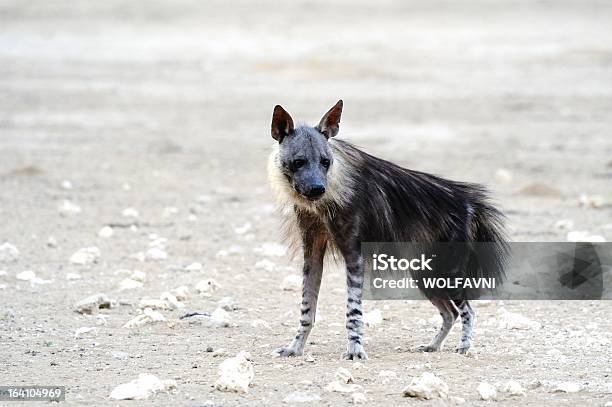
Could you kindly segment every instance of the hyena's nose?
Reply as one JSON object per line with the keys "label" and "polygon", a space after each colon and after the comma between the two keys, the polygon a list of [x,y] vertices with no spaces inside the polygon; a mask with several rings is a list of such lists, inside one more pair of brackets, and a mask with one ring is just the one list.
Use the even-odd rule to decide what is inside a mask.
{"label": "hyena's nose", "polygon": [[325,187],[321,184],[314,184],[310,186],[306,192],[306,196],[311,199],[319,198],[321,196],[325,193]]}

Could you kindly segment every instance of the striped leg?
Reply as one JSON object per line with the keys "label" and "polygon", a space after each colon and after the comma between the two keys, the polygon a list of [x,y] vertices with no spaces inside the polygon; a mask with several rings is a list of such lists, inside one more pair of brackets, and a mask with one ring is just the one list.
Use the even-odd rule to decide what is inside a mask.
{"label": "striped leg", "polygon": [[305,344],[309,334],[315,321],[317,303],[323,268],[323,262],[326,244],[326,240],[320,240],[304,247],[303,285],[300,324],[297,334],[290,344],[275,351],[279,356],[298,356],[302,355]]}
{"label": "striped leg", "polygon": [[437,334],[428,345],[422,345],[417,348],[417,351],[426,352],[436,352],[440,349],[446,337],[450,331],[459,314],[459,312],[452,300],[431,299],[432,304],[438,309],[442,318],[442,325],[439,332]]}
{"label": "striped leg", "polygon": [[476,315],[475,312],[466,299],[461,301],[456,301],[455,303],[459,310],[462,323],[462,329],[461,340],[459,345],[456,351],[461,354],[466,354],[471,346],[472,344],[476,319]]}
{"label": "striped leg", "polygon": [[363,359],[367,359],[367,355],[363,347],[362,292],[364,276],[363,269],[363,260],[360,253],[357,252],[345,257],[347,269],[347,301],[346,324],[348,338],[347,351],[343,354],[343,358],[351,360]]}

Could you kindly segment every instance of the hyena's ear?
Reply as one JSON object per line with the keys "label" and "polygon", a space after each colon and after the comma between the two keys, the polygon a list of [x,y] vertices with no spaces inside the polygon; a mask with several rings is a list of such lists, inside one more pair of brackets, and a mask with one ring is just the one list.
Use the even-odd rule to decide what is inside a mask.
{"label": "hyena's ear", "polygon": [[271,128],[271,133],[272,137],[280,143],[287,136],[291,135],[294,131],[294,124],[293,120],[288,112],[283,109],[280,105],[276,105],[274,109],[273,114]]}
{"label": "hyena's ear", "polygon": [[317,127],[318,130],[328,138],[328,139],[337,135],[339,130],[339,125],[341,117],[343,105],[343,101],[339,100],[323,117]]}

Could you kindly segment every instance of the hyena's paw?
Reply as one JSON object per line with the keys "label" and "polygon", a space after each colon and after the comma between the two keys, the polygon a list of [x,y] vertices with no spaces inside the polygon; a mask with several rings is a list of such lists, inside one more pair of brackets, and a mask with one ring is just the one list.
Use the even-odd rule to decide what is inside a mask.
{"label": "hyena's paw", "polygon": [[277,349],[273,352],[276,356],[281,357],[290,357],[301,356],[303,352],[300,350],[294,347],[290,346],[284,346]]}
{"label": "hyena's paw", "polygon": [[439,351],[439,347],[436,347],[432,345],[421,345],[416,348],[417,353],[418,352],[435,352]]}
{"label": "hyena's paw", "polygon": [[464,355],[467,355],[469,352],[470,347],[469,346],[467,347],[459,347],[455,349],[456,353]]}
{"label": "hyena's paw", "polygon": [[350,342],[347,346],[347,351],[343,355],[343,359],[350,360],[367,360],[368,358],[363,346],[360,344],[354,342]]}

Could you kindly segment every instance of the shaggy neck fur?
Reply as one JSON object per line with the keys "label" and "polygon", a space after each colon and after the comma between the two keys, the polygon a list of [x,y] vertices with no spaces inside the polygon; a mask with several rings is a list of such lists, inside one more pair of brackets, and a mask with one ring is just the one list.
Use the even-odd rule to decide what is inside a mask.
{"label": "shaggy neck fur", "polygon": [[273,191],[275,192],[277,202],[283,212],[287,211],[294,212],[294,206],[300,209],[316,213],[320,215],[332,215],[328,212],[335,207],[344,207],[350,200],[353,194],[352,187],[355,180],[351,177],[354,173],[350,168],[352,159],[337,145],[335,140],[331,139],[329,142],[333,155],[333,159],[327,175],[327,186],[325,194],[320,200],[315,201],[311,201],[305,198],[296,191],[290,184],[282,172],[279,154],[280,145],[276,142],[274,145],[268,161],[268,178]]}

